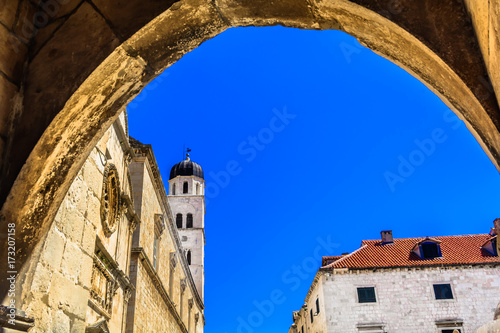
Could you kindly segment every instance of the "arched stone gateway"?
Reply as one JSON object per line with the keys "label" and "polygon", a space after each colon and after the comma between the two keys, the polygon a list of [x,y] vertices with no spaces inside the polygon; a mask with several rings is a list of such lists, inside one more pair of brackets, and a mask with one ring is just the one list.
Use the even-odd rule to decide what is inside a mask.
{"label": "arched stone gateway", "polygon": [[[496,1],[468,0],[417,0],[187,0],[175,1],[143,0],[48,0],[37,6],[26,0],[3,3],[0,15],[0,36],[5,46],[0,53],[0,131],[1,175],[0,192],[2,241],[6,240],[8,222],[16,222],[16,268],[21,272],[35,245],[48,229],[61,202],[73,179],[99,138],[116,119],[120,110],[140,92],[145,85],[188,52],[230,27],[279,25],[307,29],[339,29],[355,37],[364,45],[402,67],[426,84],[464,121],[495,165],[500,168],[500,114],[497,98],[500,94],[500,18],[500,3]],[[0,278],[5,279],[7,261],[2,259]],[[7,284],[1,284],[1,297],[5,296]],[[7,259],[7,248],[2,246],[1,257]]]}

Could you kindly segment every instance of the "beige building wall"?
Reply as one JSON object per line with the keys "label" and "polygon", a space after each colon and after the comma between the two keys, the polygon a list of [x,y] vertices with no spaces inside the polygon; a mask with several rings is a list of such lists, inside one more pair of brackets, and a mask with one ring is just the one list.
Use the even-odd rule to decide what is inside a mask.
{"label": "beige building wall", "polygon": [[[92,151],[67,192],[44,240],[38,244],[30,260],[18,277],[16,307],[35,320],[31,332],[84,332],[91,327],[98,333],[101,328],[114,332],[179,332],[202,333],[204,324],[203,303],[198,294],[184,257],[179,255],[183,250],[166,201],[162,199],[162,185],[152,173],[157,168],[151,151],[152,160],[146,156],[139,156],[132,162],[135,153],[128,144],[126,113],[122,113],[117,121],[105,134]],[[111,193],[103,191],[105,175],[115,174],[114,182],[118,183],[118,217],[115,225],[105,224],[102,215],[103,198],[111,198]],[[163,229],[160,237],[157,270],[152,269],[154,242],[150,242],[155,232],[155,221],[162,215]],[[169,295],[170,253],[177,253],[172,285],[174,290]],[[130,322],[132,329],[126,329]]]}

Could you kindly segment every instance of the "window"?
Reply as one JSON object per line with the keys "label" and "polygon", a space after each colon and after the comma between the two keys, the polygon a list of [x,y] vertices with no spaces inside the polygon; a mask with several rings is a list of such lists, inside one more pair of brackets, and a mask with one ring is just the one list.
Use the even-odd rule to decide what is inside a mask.
{"label": "window", "polygon": [[374,287],[359,287],[358,289],[357,287],[358,298],[358,302],[361,303],[367,303],[376,302],[376,299]]}
{"label": "window", "polygon": [[452,291],[451,286],[450,284],[435,284],[434,286],[433,284],[435,296],[437,300],[444,299],[453,299],[453,295]]}
{"label": "window", "polygon": [[316,301],[316,314],[319,314],[320,310],[319,303],[319,298],[317,298]]}
{"label": "window", "polygon": [[198,182],[196,185],[196,194],[198,194],[199,196],[200,192],[200,187]]}
{"label": "window", "polygon": [[304,327],[302,324],[301,329],[301,333],[304,333]]}
{"label": "window", "polygon": [[444,329],[439,332],[441,333],[462,333],[461,329],[459,328],[455,328],[453,329]]}
{"label": "window", "polygon": [[188,183],[186,180],[183,184],[183,193],[186,194],[188,193]]}
{"label": "window", "polygon": [[193,228],[193,215],[190,213],[188,213],[187,216],[186,228]]}
{"label": "window", "polygon": [[172,194],[175,195],[176,195],[176,184],[173,184],[172,190]]}
{"label": "window", "polygon": [[157,261],[158,253],[158,246],[159,240],[157,236],[155,234],[154,239],[154,243],[153,260],[153,266],[156,271],[157,267],[157,265],[158,259]]}
{"label": "window", "polygon": [[310,313],[310,320],[312,324],[314,320],[314,318],[313,311],[311,308]]}
{"label": "window", "polygon": [[422,254],[422,258],[427,259],[432,259],[441,257],[440,249],[438,244],[431,242],[421,243]]}
{"label": "window", "polygon": [[188,266],[189,265],[191,265],[191,252],[192,251],[188,250],[186,255],[187,259]]}
{"label": "window", "polygon": [[176,216],[176,224],[178,229],[181,229],[182,227],[182,214],[178,213]]}

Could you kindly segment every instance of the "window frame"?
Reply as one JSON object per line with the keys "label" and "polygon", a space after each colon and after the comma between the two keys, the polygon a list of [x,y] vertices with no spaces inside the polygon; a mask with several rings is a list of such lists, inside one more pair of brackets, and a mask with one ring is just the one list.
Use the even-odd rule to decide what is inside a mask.
{"label": "window frame", "polygon": [[187,213],[186,216],[186,229],[194,228],[193,227],[193,214],[191,213]]}
{"label": "window frame", "polygon": [[[427,241],[420,244],[419,244],[421,256],[422,259],[426,260],[430,260],[438,258],[442,258],[441,247],[440,249],[440,244],[432,241]],[[424,249],[423,245],[435,245],[437,249],[437,256],[431,257],[426,257],[424,253]]]}
{"label": "window frame", "polygon": [[[357,286],[356,289],[356,302],[359,304],[369,304],[378,303],[378,298],[376,290],[376,286]],[[361,301],[359,295],[360,297],[359,290],[362,289],[371,289],[369,288],[373,289],[374,301]]]}
{"label": "window frame", "polygon": [[188,194],[189,192],[189,186],[188,181],[184,181],[183,186],[183,194]]}
{"label": "window frame", "polygon": [[[451,283],[449,282],[435,282],[437,283],[432,283],[432,289],[434,297],[434,300],[439,301],[451,301],[456,300],[454,291]],[[449,298],[438,298],[436,292],[436,286],[441,286],[443,285],[448,285],[450,289],[451,295],[453,297]]]}
{"label": "window frame", "polygon": [[153,267],[156,271],[158,268],[158,257],[159,237],[158,237],[155,232],[154,236],[153,253]]}
{"label": "window frame", "polygon": [[[176,216],[176,225],[178,229],[182,229],[183,225],[183,214],[181,213],[177,213]],[[179,225],[179,220],[180,222],[180,228]],[[180,220],[179,218],[180,216]]]}

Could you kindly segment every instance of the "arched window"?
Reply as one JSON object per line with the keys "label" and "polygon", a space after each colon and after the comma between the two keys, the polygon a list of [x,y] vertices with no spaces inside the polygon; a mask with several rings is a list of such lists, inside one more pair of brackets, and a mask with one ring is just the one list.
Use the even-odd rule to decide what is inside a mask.
{"label": "arched window", "polygon": [[193,215],[190,213],[187,214],[186,228],[193,228]]}
{"label": "arched window", "polygon": [[176,195],[176,184],[173,184],[172,191],[172,195]]}
{"label": "arched window", "polygon": [[176,216],[176,222],[177,228],[180,228],[178,229],[182,228],[182,214],[178,213]]}
{"label": "arched window", "polygon": [[186,256],[188,265],[191,265],[191,252],[192,251],[188,250]]}
{"label": "arched window", "polygon": [[188,183],[186,180],[183,185],[183,193],[186,194],[188,193]]}

